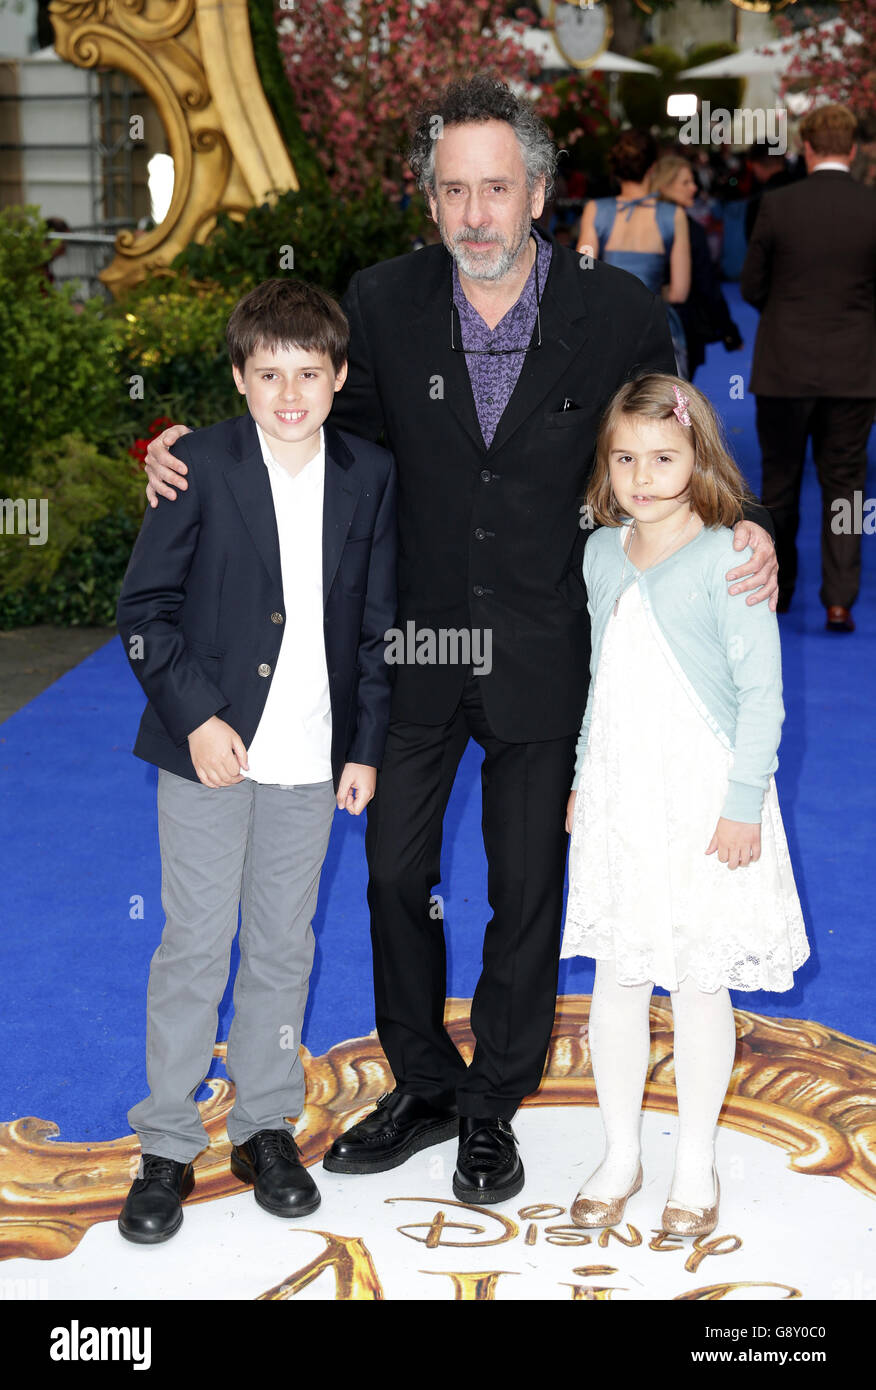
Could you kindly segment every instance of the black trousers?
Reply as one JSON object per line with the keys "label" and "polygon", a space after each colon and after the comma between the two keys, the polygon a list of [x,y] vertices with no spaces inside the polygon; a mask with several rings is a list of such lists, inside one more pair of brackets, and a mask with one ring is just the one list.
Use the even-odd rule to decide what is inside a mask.
{"label": "black trousers", "polygon": [[790,599],[796,583],[798,565],[796,539],[799,523],[799,501],[807,441],[811,434],[814,460],[822,494],[821,552],[822,566],[821,602],[826,606],[839,605],[850,609],[859,593],[861,537],[855,534],[837,534],[830,525],[837,518],[831,503],[840,498],[853,503],[854,493],[865,489],[868,439],[876,408],[876,401],[865,398],[815,398],[756,396],[756,424],[763,462],[762,502],[770,510],[775,524],[780,594]]}
{"label": "black trousers", "polygon": [[[522,1099],[539,1087],[556,1007],[565,859],[568,839],[564,829],[564,813],[573,773],[577,734],[543,742],[507,743],[494,736],[485,717],[480,690],[482,677],[471,675],[452,719],[438,726],[391,721],[384,760],[378,776],[376,795],[368,807],[366,839],[377,1033],[400,1090],[440,1103],[456,1102],[462,1115],[510,1119]],[[461,757],[471,736],[485,749],[482,770],[482,827],[488,866],[488,896],[492,914],[484,935],[482,972],[473,997],[471,1019],[477,1046],[468,1069],[445,1029],[446,961],[443,921],[430,895],[439,878],[444,814]]]}

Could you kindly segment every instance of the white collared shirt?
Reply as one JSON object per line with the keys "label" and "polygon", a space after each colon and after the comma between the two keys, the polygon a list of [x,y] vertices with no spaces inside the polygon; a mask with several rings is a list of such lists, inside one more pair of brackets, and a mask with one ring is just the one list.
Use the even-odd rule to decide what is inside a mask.
{"label": "white collared shirt", "polygon": [[841,162],[828,160],[817,163],[813,167],[811,172],[815,172],[822,169],[830,169],[839,170],[847,173],[850,172],[849,166]]}
{"label": "white collared shirt", "polygon": [[255,424],[272,491],[279,541],[285,613],[282,640],[263,714],[248,751],[249,771],[243,774],[258,782],[289,785],[323,782],[332,777],[331,758],[332,719],[323,625],[323,505],[325,470],[325,439],[321,428],[318,454],[294,477],[274,459],[262,429]]}

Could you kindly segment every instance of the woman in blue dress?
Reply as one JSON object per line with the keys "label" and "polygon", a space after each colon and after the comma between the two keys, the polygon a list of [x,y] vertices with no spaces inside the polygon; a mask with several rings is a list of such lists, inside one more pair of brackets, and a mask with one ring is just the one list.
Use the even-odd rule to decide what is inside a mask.
{"label": "woman in blue dress", "polygon": [[683,324],[675,306],[688,299],[691,271],[690,242],[687,218],[683,209],[661,199],[648,188],[648,174],[657,158],[657,146],[650,135],[633,130],[623,131],[607,157],[611,173],[620,186],[620,196],[589,200],[583,211],[578,248],[579,254],[587,254],[635,274],[651,291],[664,297],[680,377],[687,377],[687,356]]}

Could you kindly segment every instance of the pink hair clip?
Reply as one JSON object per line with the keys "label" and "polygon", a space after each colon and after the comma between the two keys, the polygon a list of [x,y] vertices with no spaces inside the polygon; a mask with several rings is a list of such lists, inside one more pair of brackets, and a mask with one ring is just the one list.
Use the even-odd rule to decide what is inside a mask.
{"label": "pink hair clip", "polygon": [[678,402],[677,406],[673,408],[673,412],[681,424],[691,428],[691,421],[687,407],[689,403],[689,398],[681,392],[677,386],[673,383],[673,388]]}

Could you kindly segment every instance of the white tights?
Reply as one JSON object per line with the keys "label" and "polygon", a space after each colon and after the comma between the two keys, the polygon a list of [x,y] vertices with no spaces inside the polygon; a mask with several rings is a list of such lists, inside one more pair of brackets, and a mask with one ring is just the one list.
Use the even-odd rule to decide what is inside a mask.
{"label": "white tights", "polygon": [[[640,1159],[640,1126],[642,1099],[650,1048],[649,1009],[653,983],[630,986],[618,984],[613,961],[597,960],[589,1023],[589,1044],[605,1139],[604,1159],[580,1190],[589,1197],[605,1200],[622,1195],[633,1184]],[[679,1116],[679,1131],[670,1196],[672,1200],[704,1208],[712,1205],[715,1199],[713,1176],[715,1130],[735,1059],[736,1039],[733,1011],[726,987],[709,994],[699,990],[689,977],[671,995],[674,1025],[674,1060]]]}

